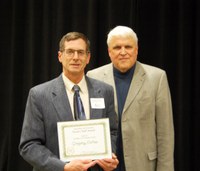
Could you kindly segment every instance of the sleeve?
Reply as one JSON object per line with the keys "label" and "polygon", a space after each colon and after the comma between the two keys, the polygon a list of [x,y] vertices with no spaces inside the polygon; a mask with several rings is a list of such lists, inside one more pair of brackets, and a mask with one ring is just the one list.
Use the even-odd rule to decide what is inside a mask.
{"label": "sleeve", "polygon": [[21,136],[19,147],[19,151],[21,156],[30,164],[36,169],[46,171],[63,171],[65,163],[58,159],[58,157],[50,151],[50,149],[45,146],[46,139],[45,136],[45,127],[42,110],[41,101],[41,94],[36,91],[35,89],[31,89],[28,97],[26,106],[24,119]]}
{"label": "sleeve", "polygon": [[156,97],[156,128],[157,138],[158,156],[157,167],[157,171],[174,171],[174,159],[173,161],[174,155],[174,129],[173,122],[172,105],[170,92],[166,74],[164,71],[161,75],[159,82],[158,89]]}

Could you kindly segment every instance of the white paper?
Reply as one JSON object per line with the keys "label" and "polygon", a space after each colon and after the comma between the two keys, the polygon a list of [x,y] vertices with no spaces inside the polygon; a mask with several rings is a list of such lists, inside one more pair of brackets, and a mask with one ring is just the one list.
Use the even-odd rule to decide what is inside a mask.
{"label": "white paper", "polygon": [[60,154],[60,159],[66,162],[66,161],[70,161],[74,159],[90,159],[94,160],[97,159],[110,158],[112,157],[111,144],[110,133],[109,122],[108,118],[102,118],[104,119],[85,120],[79,121],[59,122],[57,123],[58,129],[59,150]]}

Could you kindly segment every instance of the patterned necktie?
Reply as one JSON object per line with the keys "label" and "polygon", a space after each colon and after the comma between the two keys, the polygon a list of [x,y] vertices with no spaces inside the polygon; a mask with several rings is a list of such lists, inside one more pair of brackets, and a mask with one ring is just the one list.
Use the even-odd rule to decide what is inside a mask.
{"label": "patterned necktie", "polygon": [[73,89],[74,91],[74,115],[76,120],[85,120],[86,118],[82,102],[79,94],[80,88],[78,85],[74,85]]}

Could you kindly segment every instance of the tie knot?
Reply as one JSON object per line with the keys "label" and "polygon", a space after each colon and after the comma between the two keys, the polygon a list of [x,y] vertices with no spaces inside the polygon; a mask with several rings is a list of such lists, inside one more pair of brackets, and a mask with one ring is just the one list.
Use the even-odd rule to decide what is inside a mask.
{"label": "tie knot", "polygon": [[80,91],[80,87],[78,85],[74,85],[73,88],[74,91]]}

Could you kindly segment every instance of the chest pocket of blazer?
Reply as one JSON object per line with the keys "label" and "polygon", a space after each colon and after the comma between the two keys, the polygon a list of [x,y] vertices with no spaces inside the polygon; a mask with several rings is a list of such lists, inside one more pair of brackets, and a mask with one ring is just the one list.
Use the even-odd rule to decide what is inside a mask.
{"label": "chest pocket of blazer", "polygon": [[157,158],[157,152],[155,151],[156,152],[152,152],[148,153],[148,156],[149,160],[153,160]]}

